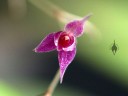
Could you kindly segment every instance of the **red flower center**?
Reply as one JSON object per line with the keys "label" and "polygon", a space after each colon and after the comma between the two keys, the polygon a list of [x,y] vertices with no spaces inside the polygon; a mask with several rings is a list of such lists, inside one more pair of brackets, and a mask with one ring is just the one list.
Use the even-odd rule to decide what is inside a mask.
{"label": "red flower center", "polygon": [[58,41],[58,45],[65,48],[68,47],[73,44],[74,40],[74,38],[72,34],[69,34],[65,32],[61,33],[61,34]]}

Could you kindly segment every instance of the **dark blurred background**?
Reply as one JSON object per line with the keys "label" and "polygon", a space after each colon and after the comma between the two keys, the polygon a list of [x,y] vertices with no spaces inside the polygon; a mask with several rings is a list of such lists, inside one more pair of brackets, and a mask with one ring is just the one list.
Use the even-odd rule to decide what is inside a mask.
{"label": "dark blurred background", "polygon": [[[58,85],[53,96],[128,96],[128,55],[127,50],[128,46],[127,41],[128,29],[127,25],[128,25],[127,19],[128,15],[127,8],[128,1],[122,0],[117,1],[113,0],[97,0],[99,1],[91,0],[57,0],[48,0],[57,6],[58,6],[69,12],[82,17],[92,11],[93,15],[90,20],[100,31],[102,39],[97,43],[95,43],[95,39],[87,34],[78,39],[77,50],[77,54],[74,60],[70,65],[67,70],[64,77],[63,83]],[[55,51],[47,53],[38,54],[32,51],[37,45],[47,34],[51,32],[55,32],[61,30],[59,23],[56,19],[50,17],[45,12],[41,10],[40,6],[44,6],[43,0],[40,4],[40,0],[36,0],[36,5],[33,4],[34,0],[0,0],[0,96],[36,96],[41,93],[45,91],[52,80],[55,74],[59,67],[57,56],[57,52]],[[115,57],[110,49],[112,45],[114,40],[115,40],[119,49],[115,55]]]}

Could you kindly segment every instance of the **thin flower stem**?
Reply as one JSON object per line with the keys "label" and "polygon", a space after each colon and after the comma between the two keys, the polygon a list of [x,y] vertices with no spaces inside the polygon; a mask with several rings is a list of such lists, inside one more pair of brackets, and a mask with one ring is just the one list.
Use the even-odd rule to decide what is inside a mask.
{"label": "thin flower stem", "polygon": [[52,96],[53,93],[59,81],[60,75],[60,71],[59,69],[56,73],[56,74],[51,83],[46,91],[43,95],[44,96]]}

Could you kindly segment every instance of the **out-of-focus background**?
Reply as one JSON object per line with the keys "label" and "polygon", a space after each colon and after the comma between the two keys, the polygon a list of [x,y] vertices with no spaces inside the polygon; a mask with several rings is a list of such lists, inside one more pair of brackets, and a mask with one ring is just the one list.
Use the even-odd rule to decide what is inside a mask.
{"label": "out-of-focus background", "polygon": [[[97,43],[94,42],[98,40],[93,39],[93,32],[92,37],[85,34],[80,38],[78,38],[77,50],[77,54],[74,60],[70,65],[67,70],[64,77],[63,83],[58,85],[53,96],[128,96],[128,42],[127,44],[128,38],[128,10],[128,1],[126,0],[65,0],[49,0],[49,1],[67,11],[74,14],[82,17],[91,12],[94,13],[90,20],[99,30],[102,39]],[[37,45],[48,33],[57,31],[62,29],[56,19],[52,18],[40,9],[38,5],[35,6],[32,2],[34,0],[0,0],[0,96],[36,96],[46,90],[46,89],[53,78],[56,72],[59,67],[57,57],[57,52],[55,51],[47,53],[37,54],[32,51]],[[115,39],[118,48],[117,52],[114,56],[110,49]],[[40,0],[37,0],[37,4]],[[44,6],[43,3],[42,1],[42,6]]]}

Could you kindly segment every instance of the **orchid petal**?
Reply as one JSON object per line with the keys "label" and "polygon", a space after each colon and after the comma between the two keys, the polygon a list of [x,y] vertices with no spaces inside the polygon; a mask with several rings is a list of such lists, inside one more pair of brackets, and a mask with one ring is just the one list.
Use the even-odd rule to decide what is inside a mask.
{"label": "orchid petal", "polygon": [[39,53],[44,52],[48,52],[53,50],[57,48],[56,47],[54,43],[54,37],[56,33],[57,32],[53,32],[53,33],[48,34],[40,43],[34,50],[34,51]]}
{"label": "orchid petal", "polygon": [[65,28],[65,31],[68,32],[73,33],[76,38],[77,36],[82,34],[83,32],[83,23],[82,23],[78,20],[74,20],[76,21],[73,21],[67,24]]}
{"label": "orchid petal", "polygon": [[63,51],[63,50],[58,52],[58,56],[60,69],[60,83],[62,83],[64,75],[65,72],[67,68],[74,58],[76,53],[76,47],[71,51]]}
{"label": "orchid petal", "polygon": [[68,32],[73,33],[75,37],[79,37],[83,34],[84,30],[84,25],[85,23],[89,18],[92,14],[85,16],[84,18],[80,20],[76,20],[68,23],[65,27],[65,31]]}
{"label": "orchid petal", "polygon": [[58,32],[57,31],[54,37],[54,42],[57,47],[58,45],[58,41],[60,34],[61,33],[63,32],[61,31]]}
{"label": "orchid petal", "polygon": [[54,37],[54,42],[57,47],[57,51],[63,50],[62,49],[62,47],[60,46],[58,46],[58,41],[60,36],[62,32],[63,31],[60,31],[56,33]]}

